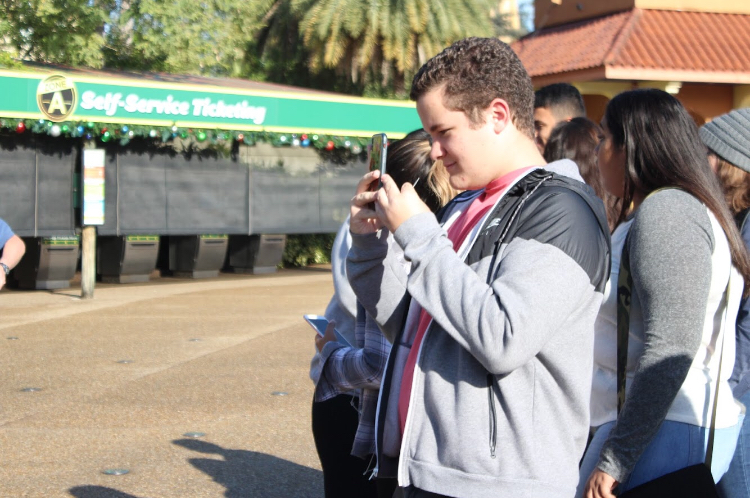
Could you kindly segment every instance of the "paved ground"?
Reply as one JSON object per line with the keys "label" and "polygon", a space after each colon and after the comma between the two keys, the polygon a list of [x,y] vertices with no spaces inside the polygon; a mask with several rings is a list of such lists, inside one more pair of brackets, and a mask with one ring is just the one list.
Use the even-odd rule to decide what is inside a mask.
{"label": "paved ground", "polygon": [[[0,497],[157,498],[244,497],[322,497],[322,478],[310,430],[310,406],[313,388],[307,376],[314,331],[300,318],[303,313],[322,313],[333,290],[329,268],[320,267],[302,270],[285,270],[270,276],[225,275],[209,280],[154,279],[148,284],[98,285],[93,300],[81,300],[79,287],[54,291],[0,291]],[[104,475],[105,469],[129,469],[126,475]],[[198,438],[185,434],[205,433]]]}

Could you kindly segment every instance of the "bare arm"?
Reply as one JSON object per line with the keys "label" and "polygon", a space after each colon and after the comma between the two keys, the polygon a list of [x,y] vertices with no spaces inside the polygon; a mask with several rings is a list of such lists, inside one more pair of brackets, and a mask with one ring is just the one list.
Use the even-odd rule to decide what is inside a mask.
{"label": "bare arm", "polygon": [[6,243],[3,249],[3,254],[0,258],[0,262],[6,264],[9,268],[13,269],[20,261],[25,252],[25,245],[21,238],[14,234]]}
{"label": "bare arm", "polygon": [[[25,245],[21,238],[14,234],[6,243],[3,249],[2,257],[0,257],[0,262],[7,266],[9,269],[13,269],[20,261],[25,252]],[[6,279],[5,271],[0,271],[0,290],[4,287]]]}

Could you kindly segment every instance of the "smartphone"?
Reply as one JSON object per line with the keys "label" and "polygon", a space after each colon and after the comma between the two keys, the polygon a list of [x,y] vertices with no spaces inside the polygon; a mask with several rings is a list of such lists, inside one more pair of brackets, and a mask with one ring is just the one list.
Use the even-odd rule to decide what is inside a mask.
{"label": "smartphone", "polygon": [[376,188],[371,189],[376,190],[382,188],[382,177],[386,172],[387,142],[386,134],[380,133],[373,135],[371,142],[371,149],[370,156],[369,171],[379,170],[381,174]]}
{"label": "smartphone", "polygon": [[[329,320],[323,316],[316,315],[312,314],[307,314],[302,316],[317,332],[320,336],[324,336]],[[351,345],[344,336],[334,329],[334,333],[336,337],[338,342],[348,347],[351,347]]]}

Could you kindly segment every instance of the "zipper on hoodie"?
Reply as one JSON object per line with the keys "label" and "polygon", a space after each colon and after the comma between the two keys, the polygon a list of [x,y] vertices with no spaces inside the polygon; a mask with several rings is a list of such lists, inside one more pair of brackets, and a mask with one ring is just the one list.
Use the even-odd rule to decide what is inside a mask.
{"label": "zipper on hoodie", "polygon": [[494,385],[493,374],[487,374],[488,406],[489,404],[489,446],[491,458],[496,458],[497,426],[497,416],[495,404]]}
{"label": "zipper on hoodie", "polygon": [[430,320],[420,343],[415,362],[409,402],[409,409],[407,409],[405,422],[399,454],[400,455],[397,470],[397,475],[399,486],[406,481],[406,465],[404,455],[404,449],[407,448],[407,440],[410,435],[410,425],[413,415],[414,399],[416,396],[416,391],[414,388],[417,382],[420,373],[419,364],[425,343],[433,323],[433,320]]}
{"label": "zipper on hoodie", "polygon": [[[383,376],[381,380],[381,387],[378,393],[378,401],[376,407],[376,413],[374,430],[375,442],[375,465],[372,473],[372,477],[378,477],[380,462],[380,443],[383,433],[383,422],[381,419],[381,408],[385,408],[383,398],[387,402],[390,390],[390,384],[395,361],[394,348],[389,351],[386,363],[386,368]],[[403,332],[400,332],[395,339],[395,343],[398,343]],[[385,410],[383,410],[383,419],[385,416]]]}

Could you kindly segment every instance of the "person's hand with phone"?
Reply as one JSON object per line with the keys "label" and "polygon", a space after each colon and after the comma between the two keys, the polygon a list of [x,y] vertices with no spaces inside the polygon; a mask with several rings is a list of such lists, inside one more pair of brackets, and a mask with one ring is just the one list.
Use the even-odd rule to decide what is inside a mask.
{"label": "person's hand with phone", "polygon": [[332,320],[328,322],[324,336],[316,333],[315,340],[316,347],[318,351],[322,351],[323,347],[329,342],[336,342],[337,338],[334,331],[336,322]]}
{"label": "person's hand with phone", "polygon": [[419,196],[411,183],[404,183],[400,191],[393,179],[387,174],[382,177],[382,188],[376,192],[375,210],[378,217],[382,224],[388,228],[392,233],[396,231],[401,224],[415,215],[423,213],[431,213],[430,209],[422,200]]}
{"label": "person's hand with phone", "polygon": [[372,190],[373,183],[376,186],[380,176],[380,172],[376,170],[366,173],[360,180],[358,184],[355,196],[352,198],[350,206],[350,229],[352,233],[361,234],[375,233],[384,226],[374,208],[374,202],[379,192]]}

